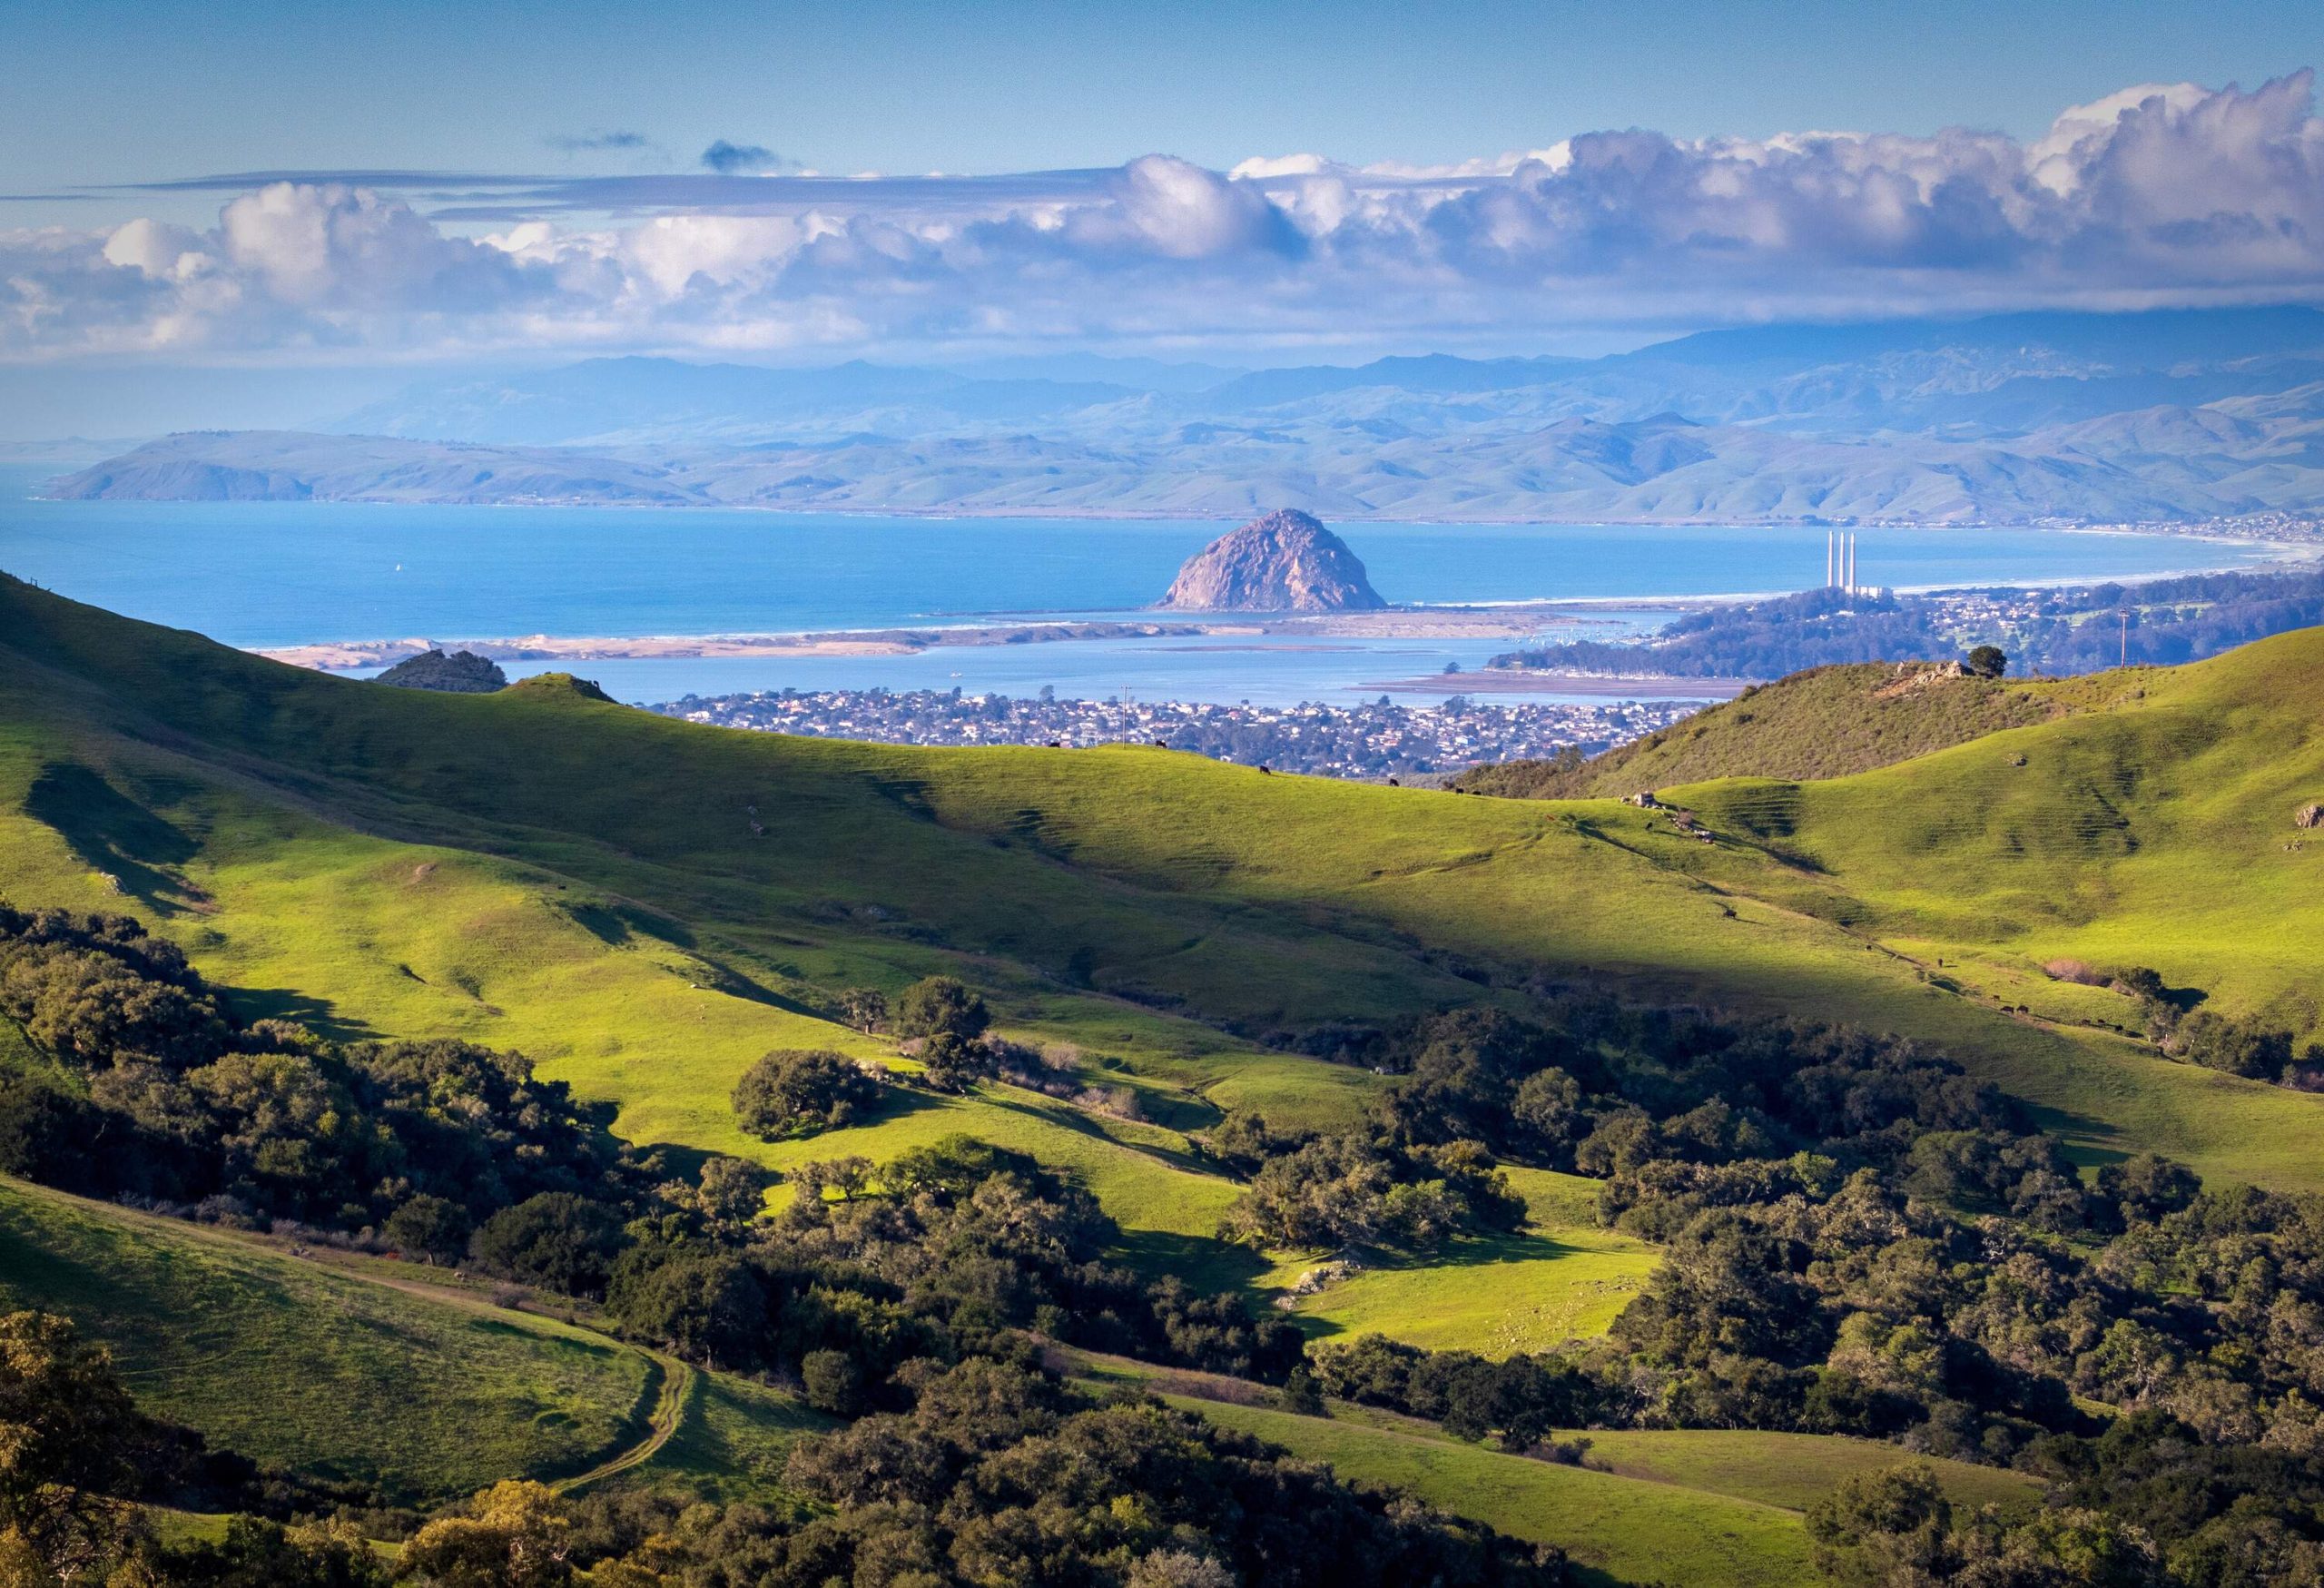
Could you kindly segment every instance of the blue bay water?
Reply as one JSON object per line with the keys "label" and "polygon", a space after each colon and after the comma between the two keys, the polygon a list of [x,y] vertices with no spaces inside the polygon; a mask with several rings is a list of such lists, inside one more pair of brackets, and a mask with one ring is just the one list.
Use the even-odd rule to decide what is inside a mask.
{"label": "blue bay water", "polygon": [[[897,518],[684,509],[478,508],[343,504],[58,503],[26,499],[38,477],[19,469],[0,475],[0,568],[77,599],[251,647],[374,638],[675,635],[873,627],[1056,613],[1129,613],[1157,597],[1183,561],[1229,522]],[[645,701],[752,688],[943,687],[1103,697],[1128,689],[1148,698],[1269,701],[1354,698],[1368,683],[1474,667],[1508,641],[1232,642],[1208,638],[940,649],[911,656],[610,660],[580,666],[621,697]],[[1634,601],[1785,591],[1824,582],[1823,529],[1360,523],[1340,527],[1384,595],[1393,602]],[[2178,537],[1997,530],[1861,530],[1860,580],[1904,587],[2132,577],[2257,561],[2260,549]],[[1633,631],[1642,618],[1615,610],[1588,632]]]}

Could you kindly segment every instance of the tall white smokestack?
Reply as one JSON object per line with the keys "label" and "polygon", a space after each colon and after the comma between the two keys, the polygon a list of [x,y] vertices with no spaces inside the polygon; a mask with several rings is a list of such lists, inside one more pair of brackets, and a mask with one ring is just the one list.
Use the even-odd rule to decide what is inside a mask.
{"label": "tall white smokestack", "polygon": [[1847,538],[1846,569],[1846,587],[1849,594],[1852,597],[1856,590],[1856,547],[1857,537],[1852,532]]}
{"label": "tall white smokestack", "polygon": [[1836,532],[1827,530],[1827,576],[1826,587],[1829,588],[1834,585],[1836,577],[1836,551],[1835,545]]}

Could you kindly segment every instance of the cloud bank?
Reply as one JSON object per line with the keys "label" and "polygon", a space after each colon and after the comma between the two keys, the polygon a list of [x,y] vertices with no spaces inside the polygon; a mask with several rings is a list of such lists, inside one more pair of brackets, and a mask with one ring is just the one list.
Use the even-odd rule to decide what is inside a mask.
{"label": "cloud bank", "polygon": [[844,178],[743,174],[765,152],[713,144],[702,175],[571,179],[383,173],[213,179],[169,186],[238,188],[207,231],[138,220],[108,231],[0,231],[0,359],[21,361],[98,356],[458,357],[505,351],[673,350],[734,356],[1000,346],[1512,345],[1580,327],[1690,328],[1766,320],[1975,311],[2004,308],[2324,301],[2324,126],[2305,70],[2250,89],[2144,84],[2068,111],[2038,140],[1952,129],[1925,138],[1849,132],[1682,142],[1645,131],[1590,133],[1537,150],[1442,167],[1346,167],[1313,153],[1254,158],[1224,173],[1157,154],[1113,170],[980,177]]}

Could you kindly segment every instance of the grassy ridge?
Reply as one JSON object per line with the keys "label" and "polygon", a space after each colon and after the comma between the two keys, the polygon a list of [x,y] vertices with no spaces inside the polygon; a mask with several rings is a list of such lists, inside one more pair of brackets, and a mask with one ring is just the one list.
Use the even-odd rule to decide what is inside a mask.
{"label": "grassy ridge", "polygon": [[[2311,1033],[2324,1019],[2308,947],[2324,924],[2324,843],[2306,841],[2293,824],[2294,810],[2324,796],[2324,731],[2312,705],[2324,683],[2324,634],[2313,631],[2262,642],[2201,666],[2110,676],[2131,701],[2036,730],[2002,734],[1903,766],[1798,790],[1783,842],[1863,901],[1876,929],[2023,953],[2028,962],[2063,955],[2156,965],[2173,982],[2201,988],[2235,1012],[2260,1012]],[[1749,784],[1684,791],[1748,821]]]}
{"label": "grassy ridge", "polygon": [[407,1501],[458,1497],[504,1476],[565,1476],[638,1437],[658,1379],[649,1357],[551,1320],[409,1294],[267,1251],[221,1233],[86,1201],[0,1179],[0,1307],[64,1312],[111,1349],[141,1405],[262,1463],[374,1486]]}
{"label": "grassy ridge", "polygon": [[111,1350],[143,1408],[201,1429],[214,1444],[278,1466],[330,1479],[362,1482],[412,1504],[458,1498],[507,1476],[569,1483],[650,1442],[658,1401],[675,1398],[675,1428],[647,1458],[601,1481],[709,1498],[768,1500],[779,1494],[783,1461],[799,1435],[830,1425],[789,1394],[741,1377],[675,1366],[584,1327],[494,1306],[448,1275],[336,1252],[303,1261],[251,1237],[139,1213],[0,1177],[0,1310],[29,1307],[65,1313]]}
{"label": "grassy ridge", "polygon": [[2048,682],[2004,682],[1937,675],[1912,688],[1891,664],[1817,666],[1775,681],[1566,770],[1541,760],[1476,767],[1454,779],[1455,786],[1477,794],[1516,798],[1614,798],[1717,777],[1743,775],[1793,780],[1828,779],[1887,766],[2005,729],[2046,722],[2072,709],[2073,688]]}

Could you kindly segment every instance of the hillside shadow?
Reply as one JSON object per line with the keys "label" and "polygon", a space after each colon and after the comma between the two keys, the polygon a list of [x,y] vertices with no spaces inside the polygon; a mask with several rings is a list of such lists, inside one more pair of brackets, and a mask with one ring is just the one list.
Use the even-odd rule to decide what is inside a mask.
{"label": "hillside shadow", "polygon": [[620,947],[628,943],[641,935],[682,950],[693,950],[696,945],[695,934],[682,922],[625,901],[617,900],[596,903],[586,902],[565,906],[573,920],[610,946]]}
{"label": "hillside shadow", "polygon": [[1063,1100],[1044,1099],[1053,1106],[1043,1108],[1005,1094],[1002,1086],[989,1086],[979,1090],[979,1100],[986,1104],[1042,1120],[1126,1151],[1137,1153],[1187,1172],[1217,1176],[1217,1165],[1194,1152],[1127,1139],[1108,1132],[1094,1117]]}
{"label": "hillside shadow", "polygon": [[821,1020],[830,1019],[829,1014],[764,985],[726,962],[695,950],[693,958],[710,979],[708,985],[719,993],[749,1001],[789,1013]]}
{"label": "hillside shadow", "polygon": [[2058,1139],[2067,1159],[2078,1167],[2097,1168],[2123,1163],[2138,1149],[2113,1144],[2121,1133],[2113,1127],[2081,1113],[2046,1104],[2026,1104],[2027,1117],[2037,1129]]}
{"label": "hillside shadow", "polygon": [[330,1001],[290,989],[257,989],[211,985],[232,1013],[246,1023],[260,1020],[278,1020],[301,1024],[329,1041],[346,1042],[384,1040],[386,1035],[361,1019],[340,1013]]}
{"label": "hillside shadow", "polygon": [[1269,1265],[1262,1255],[1246,1248],[1216,1238],[1154,1229],[1125,1230],[1118,1248],[1125,1262],[1140,1272],[1157,1277],[1167,1275],[1183,1279],[1194,1289],[1224,1292],[1254,1289]]}
{"label": "hillside shadow", "polygon": [[846,1129],[852,1129],[885,1123],[894,1119],[946,1108],[958,1100],[898,1081],[893,1076],[882,1088],[877,1105],[862,1112]]}
{"label": "hillside shadow", "polygon": [[24,802],[26,813],[57,833],[84,863],[113,878],[120,889],[158,912],[172,912],[203,902],[202,894],[163,869],[185,864],[199,854],[199,843],[156,813],[125,794],[92,769],[74,762],[44,763]]}
{"label": "hillside shadow", "polygon": [[1536,1231],[1462,1236],[1442,1247],[1425,1251],[1367,1247],[1359,1252],[1363,1270],[1384,1272],[1482,1267],[1505,1263],[1553,1261],[1563,1258],[1590,1256],[1590,1249],[1562,1241],[1554,1236]]}
{"label": "hillside shadow", "polygon": [[629,1142],[631,1152],[640,1159],[658,1159],[666,1178],[680,1179],[689,1184],[699,1184],[703,1168],[711,1159],[721,1155],[699,1147],[670,1141]]}

